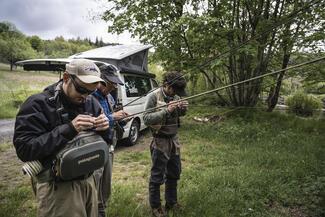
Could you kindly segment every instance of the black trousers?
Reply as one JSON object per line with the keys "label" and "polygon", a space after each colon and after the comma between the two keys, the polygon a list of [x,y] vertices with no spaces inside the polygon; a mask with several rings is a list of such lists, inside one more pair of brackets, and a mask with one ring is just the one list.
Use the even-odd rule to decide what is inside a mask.
{"label": "black trousers", "polygon": [[177,181],[179,180],[181,172],[181,164],[180,155],[172,154],[169,159],[165,156],[163,152],[155,148],[151,148],[151,155],[152,163],[151,174],[149,184],[149,203],[152,208],[157,208],[161,206],[160,195],[160,185],[165,184],[165,198],[166,204],[171,205],[175,204],[177,201]]}

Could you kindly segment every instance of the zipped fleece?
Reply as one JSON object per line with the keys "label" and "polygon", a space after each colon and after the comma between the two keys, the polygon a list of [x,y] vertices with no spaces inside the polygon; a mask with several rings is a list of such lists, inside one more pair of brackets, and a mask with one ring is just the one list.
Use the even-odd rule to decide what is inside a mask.
{"label": "zipped fleece", "polygon": [[[81,105],[76,105],[69,102],[62,89],[62,81],[59,82],[48,87],[41,93],[30,96],[22,105],[16,117],[14,137],[13,136],[13,141],[18,157],[25,162],[27,161],[40,160],[43,164],[50,163],[60,149],[69,141],[75,137],[78,133],[73,126],[71,122],[78,114],[91,114],[96,117],[100,115],[101,109],[97,100],[90,96],[87,98],[85,103]],[[60,85],[61,91],[59,92],[58,99],[62,104],[64,108],[62,113],[67,114],[67,120],[62,123],[57,110],[57,102],[49,100],[50,97],[54,96],[54,91],[57,85]],[[108,134],[108,130],[98,132],[106,142],[109,141]]]}

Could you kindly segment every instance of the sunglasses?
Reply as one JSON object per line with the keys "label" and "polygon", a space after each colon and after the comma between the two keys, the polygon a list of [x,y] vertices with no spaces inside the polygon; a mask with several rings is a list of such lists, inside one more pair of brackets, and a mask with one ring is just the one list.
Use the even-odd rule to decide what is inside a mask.
{"label": "sunglasses", "polygon": [[82,95],[89,95],[93,93],[94,91],[95,90],[90,90],[84,87],[83,87],[76,82],[74,76],[70,76],[73,84],[75,88],[76,91]]}

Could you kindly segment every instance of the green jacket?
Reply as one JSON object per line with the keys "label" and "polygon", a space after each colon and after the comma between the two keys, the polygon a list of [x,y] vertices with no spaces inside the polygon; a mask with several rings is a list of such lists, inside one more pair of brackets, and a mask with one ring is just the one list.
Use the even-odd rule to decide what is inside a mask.
{"label": "green jacket", "polygon": [[[179,126],[179,117],[185,115],[186,111],[185,109],[177,109],[170,113],[168,112],[167,106],[148,112],[144,113],[143,119],[145,124],[151,128],[154,137],[153,141],[151,145],[156,148],[164,152],[168,158],[174,146],[176,147],[178,154],[180,145],[178,141],[177,135]],[[173,97],[169,97],[164,94],[163,88],[159,88],[148,95],[147,101],[145,105],[145,110],[159,106],[165,105],[171,101],[175,101],[180,99],[180,97],[176,95]]]}

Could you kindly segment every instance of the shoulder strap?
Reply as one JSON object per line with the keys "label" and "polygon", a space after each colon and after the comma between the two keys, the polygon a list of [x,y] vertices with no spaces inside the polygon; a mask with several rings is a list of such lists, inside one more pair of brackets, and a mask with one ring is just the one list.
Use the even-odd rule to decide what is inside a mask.
{"label": "shoulder strap", "polygon": [[55,104],[57,114],[61,124],[66,123],[67,123],[68,119],[68,114],[64,112],[64,108],[59,96],[61,91],[62,82],[59,82],[55,88],[54,93],[54,95],[49,97],[48,101]]}
{"label": "shoulder strap", "polygon": [[[156,90],[155,89],[154,93],[156,97],[156,103],[155,107],[156,107],[168,104],[164,101],[164,98],[161,91],[161,88],[160,88]],[[160,124],[152,125],[151,126],[151,127],[154,131],[155,135],[161,128],[163,124],[164,125],[166,123],[166,119],[164,117]]]}

